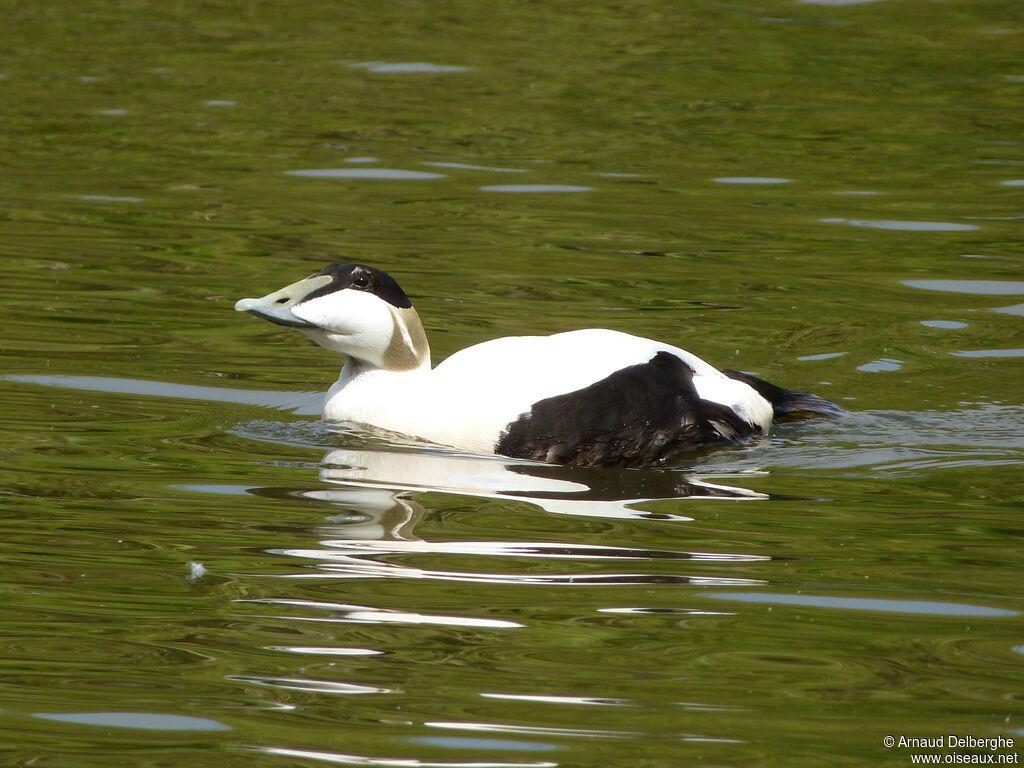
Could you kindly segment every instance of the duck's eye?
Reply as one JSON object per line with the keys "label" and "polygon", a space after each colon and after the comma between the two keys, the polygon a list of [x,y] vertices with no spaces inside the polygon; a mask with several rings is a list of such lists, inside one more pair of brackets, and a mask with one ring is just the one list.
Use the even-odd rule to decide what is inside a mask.
{"label": "duck's eye", "polygon": [[368,276],[364,275],[357,275],[352,279],[351,284],[353,287],[360,288],[365,288],[369,287],[371,282]]}

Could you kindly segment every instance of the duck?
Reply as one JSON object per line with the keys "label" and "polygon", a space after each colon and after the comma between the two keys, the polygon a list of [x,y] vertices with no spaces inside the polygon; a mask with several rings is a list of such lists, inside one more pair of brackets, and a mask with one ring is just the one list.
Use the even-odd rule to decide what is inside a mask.
{"label": "duck", "polygon": [[745,372],[716,368],[694,354],[673,345],[614,330],[592,328],[551,334],[503,337],[469,346],[433,367],[427,337],[419,315],[395,278],[379,268],[359,263],[331,263],[316,273],[259,298],[237,300],[234,309],[300,332],[320,346],[345,358],[339,377],[327,393],[322,407],[324,421],[351,423],[458,450],[563,465],[639,467],[662,464],[678,456],[767,435],[774,420],[792,415],[838,417],[844,409],[814,394],[784,389]]}

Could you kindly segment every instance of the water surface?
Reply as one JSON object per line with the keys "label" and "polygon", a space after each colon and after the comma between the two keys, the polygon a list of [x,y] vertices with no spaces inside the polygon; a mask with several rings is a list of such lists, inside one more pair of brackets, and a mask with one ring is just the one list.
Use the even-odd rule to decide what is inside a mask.
{"label": "water surface", "polygon": [[[90,1],[11,5],[1,55],[4,279],[2,477],[0,643],[0,763],[23,766],[537,766],[908,765],[911,750],[884,747],[885,735],[1022,737],[1022,399],[1020,10],[1008,0],[914,4],[841,0],[759,4],[449,4],[108,5]],[[318,401],[340,364],[295,334],[230,311],[236,298],[268,292],[339,259],[365,261],[395,273],[420,310],[437,359],[494,336],[601,326],[666,340],[709,360],[833,399],[851,411],[843,420],[788,422],[764,440],[647,470],[566,469],[412,444],[318,422]]]}

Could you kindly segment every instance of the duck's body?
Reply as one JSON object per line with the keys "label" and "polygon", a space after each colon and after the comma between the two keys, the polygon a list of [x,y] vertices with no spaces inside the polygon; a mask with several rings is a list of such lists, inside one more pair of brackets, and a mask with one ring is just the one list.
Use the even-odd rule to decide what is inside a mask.
{"label": "duck's body", "polygon": [[653,463],[679,452],[767,433],[774,415],[802,411],[836,415],[842,410],[816,396],[784,390],[743,374],[720,371],[693,354],[673,346],[615,331],[594,329],[539,336],[506,337],[470,346],[431,369],[429,350],[418,316],[399,285],[388,274],[364,265],[334,264],[313,276],[260,299],[241,299],[235,308],[299,330],[323,346],[348,357],[324,403],[324,419],[358,423],[466,450],[560,463],[633,466]]}

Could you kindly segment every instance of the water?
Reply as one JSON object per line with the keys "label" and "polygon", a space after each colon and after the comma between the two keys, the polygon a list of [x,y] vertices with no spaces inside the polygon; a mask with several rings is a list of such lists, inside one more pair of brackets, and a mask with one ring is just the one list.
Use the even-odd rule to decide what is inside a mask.
{"label": "water", "polygon": [[[473,5],[43,3],[8,7],[0,63],[4,293],[0,537],[0,765],[51,766],[470,766],[909,765],[911,753],[984,755],[993,749],[885,747],[885,736],[1015,738],[993,754],[1014,757],[1022,739],[1022,610],[1021,216],[1020,12],[1011,2],[888,3]],[[317,422],[317,400],[339,365],[297,335],[230,311],[236,298],[266,293],[339,259],[363,260],[396,274],[422,314],[436,359],[493,336],[604,326],[677,343],[716,363],[824,395],[851,410],[844,420],[784,423],[766,440],[650,470],[567,469],[415,446]]]}

